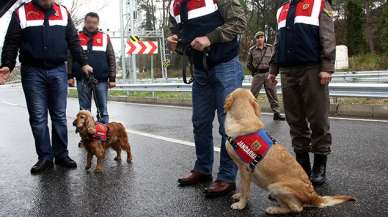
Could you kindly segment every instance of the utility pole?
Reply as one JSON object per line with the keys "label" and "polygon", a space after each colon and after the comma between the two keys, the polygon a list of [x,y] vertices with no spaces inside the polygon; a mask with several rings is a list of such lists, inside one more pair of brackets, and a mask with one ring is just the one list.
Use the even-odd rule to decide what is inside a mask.
{"label": "utility pole", "polygon": [[126,54],[125,50],[126,44],[125,30],[124,23],[124,11],[123,0],[120,0],[119,4],[120,10],[119,8],[120,14],[120,31],[121,49],[121,58],[123,78],[125,81],[126,77],[127,70],[126,67]]}
{"label": "utility pole", "polygon": [[[135,13],[137,9],[137,4],[136,0],[127,0],[128,4],[128,11],[129,15],[130,29],[131,35],[136,36],[137,33],[135,23],[136,16],[135,18]],[[133,83],[136,83],[137,77],[136,57],[136,55],[132,54],[131,56],[132,66],[132,70],[131,79]]]}

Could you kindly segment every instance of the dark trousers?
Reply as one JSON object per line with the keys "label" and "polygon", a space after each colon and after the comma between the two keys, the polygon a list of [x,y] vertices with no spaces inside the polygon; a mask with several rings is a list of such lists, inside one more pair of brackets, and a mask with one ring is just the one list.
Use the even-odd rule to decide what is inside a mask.
{"label": "dark trousers", "polygon": [[310,151],[319,154],[329,154],[331,151],[332,138],[330,132],[330,126],[328,117],[329,109],[329,96],[328,85],[321,85],[319,76],[320,70],[320,65],[305,65],[307,66],[289,67],[280,69],[285,112],[287,121],[290,127],[290,131],[292,142],[295,152],[303,152]]}
{"label": "dark trousers", "polygon": [[[67,123],[66,115],[67,97],[67,73],[64,65],[50,70],[32,67],[22,66],[22,84],[29,114],[29,119],[35,141],[36,152],[37,152],[39,159],[44,159],[53,160],[54,156],[57,159],[62,159],[68,155],[67,144],[68,144]],[[50,114],[52,125],[52,139],[50,142],[50,137],[48,125],[48,113]]]}
{"label": "dark trousers", "polygon": [[269,102],[272,110],[276,113],[280,113],[280,108],[277,96],[276,88],[267,78],[269,73],[256,73],[253,78],[251,87],[251,91],[256,98],[257,98],[260,92],[263,85]]}
{"label": "dark trousers", "polygon": [[[91,111],[91,107],[92,97],[94,97],[95,102],[97,109],[98,115],[97,113],[97,118],[99,122],[105,124],[109,123],[109,117],[107,105],[108,93],[108,83],[106,82],[98,82],[98,83],[94,89],[94,94],[91,87],[86,84],[88,83],[81,81],[77,81],[77,85],[78,97],[81,111],[82,110],[87,110]],[[94,96],[92,95],[95,94]]]}

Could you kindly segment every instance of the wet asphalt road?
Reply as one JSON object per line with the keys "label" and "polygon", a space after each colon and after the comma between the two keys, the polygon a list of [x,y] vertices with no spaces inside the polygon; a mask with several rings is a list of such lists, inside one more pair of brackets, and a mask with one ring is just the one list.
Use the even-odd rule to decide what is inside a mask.
{"label": "wet asphalt road", "polygon": [[[105,170],[102,175],[84,171],[86,155],[85,151],[77,147],[78,138],[71,126],[71,122],[78,109],[76,100],[70,98],[68,103],[69,147],[71,157],[78,162],[79,168],[75,170],[54,169],[41,175],[33,176],[29,173],[30,167],[37,161],[23,95],[20,88],[10,88],[0,87],[0,163],[1,167],[0,178],[0,216],[137,216],[265,216],[264,209],[272,203],[266,199],[267,193],[254,186],[248,207],[242,211],[231,210],[230,206],[232,202],[230,198],[205,199],[203,192],[205,186],[178,188],[176,181],[178,177],[187,173],[192,167],[195,155],[192,145],[191,109],[170,107],[140,105],[110,102],[111,119],[123,122],[130,131],[129,136],[134,156],[133,164],[115,162],[113,152],[109,153],[105,162]],[[329,157],[328,183],[316,190],[323,195],[343,194],[353,195],[358,201],[324,209],[306,209],[300,216],[323,217],[342,216],[388,216],[388,139],[388,123],[350,120],[331,120],[332,132],[334,137],[333,154]],[[290,148],[289,130],[286,123],[273,122],[270,116],[264,115],[264,120],[271,135]],[[219,143],[220,138],[217,134],[218,124],[214,123],[215,143]],[[216,152],[215,174],[218,167],[218,153]]]}

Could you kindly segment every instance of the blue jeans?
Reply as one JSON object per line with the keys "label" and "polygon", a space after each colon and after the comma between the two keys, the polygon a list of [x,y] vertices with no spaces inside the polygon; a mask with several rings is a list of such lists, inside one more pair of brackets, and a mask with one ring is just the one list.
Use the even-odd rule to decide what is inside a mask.
{"label": "blue jeans", "polygon": [[[108,90],[108,83],[106,82],[98,82],[95,89],[95,94],[94,98],[97,109],[97,120],[101,123],[105,124],[109,123],[109,118],[107,106]],[[91,111],[91,105],[93,93],[92,88],[90,88],[82,79],[81,81],[77,81],[77,85],[78,97],[81,111],[82,110],[87,110]]]}
{"label": "blue jeans", "polygon": [[199,172],[206,174],[212,174],[212,170],[214,158],[214,147],[212,131],[215,114],[216,110],[219,124],[219,132],[222,137],[221,143],[220,164],[217,180],[225,181],[230,183],[235,182],[237,171],[237,167],[226,151],[225,143],[227,139],[224,128],[224,121],[225,117],[224,108],[224,101],[229,93],[242,86],[242,82],[244,78],[243,71],[238,57],[236,57],[228,62],[219,64],[210,70],[207,75],[204,71],[194,70],[195,80],[193,84],[192,93],[193,114],[192,119],[194,130],[194,136],[197,159],[193,170]]}
{"label": "blue jeans", "polygon": [[[64,66],[62,66],[49,70],[34,67],[22,66],[21,74],[22,76],[22,84],[29,114],[29,119],[35,141],[36,152],[37,152],[39,159],[53,160],[54,156],[57,159],[62,159],[68,156],[67,143],[68,145],[67,122],[66,116],[67,96],[67,73]],[[52,124],[52,139],[50,143],[50,136],[48,126],[48,111],[50,115]]]}

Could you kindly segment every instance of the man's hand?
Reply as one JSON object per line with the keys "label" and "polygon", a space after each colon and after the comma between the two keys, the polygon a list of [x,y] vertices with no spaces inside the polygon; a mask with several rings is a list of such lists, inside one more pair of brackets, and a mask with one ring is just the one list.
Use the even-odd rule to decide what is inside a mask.
{"label": "man's hand", "polygon": [[167,39],[167,44],[168,48],[172,51],[175,51],[177,46],[178,40],[178,36],[176,35],[171,35],[173,36],[169,36]]}
{"label": "man's hand", "polygon": [[191,45],[192,49],[193,47],[194,49],[202,52],[203,50],[211,45],[211,43],[208,37],[206,36],[202,36],[204,37],[198,37],[193,40],[190,45]]}
{"label": "man's hand", "polygon": [[276,76],[272,74],[269,74],[267,78],[267,81],[268,79],[270,83],[274,86],[276,86],[278,82],[277,83]]}
{"label": "man's hand", "polygon": [[319,75],[321,79],[320,81],[321,85],[326,85],[330,83],[332,79],[332,77],[331,73],[327,72],[320,72],[320,75]]}
{"label": "man's hand", "polygon": [[73,79],[68,79],[68,86],[71,87],[75,87],[75,80]]}
{"label": "man's hand", "polygon": [[109,85],[108,85],[110,89],[116,87],[116,82],[109,82]]}
{"label": "man's hand", "polygon": [[5,83],[8,79],[10,75],[10,69],[7,67],[3,67],[1,68],[0,69],[0,85],[4,85]]}
{"label": "man's hand", "polygon": [[92,73],[93,73],[93,69],[90,65],[86,64],[88,65],[84,65],[82,68],[82,70],[85,74],[86,75],[88,76],[89,75]]}

